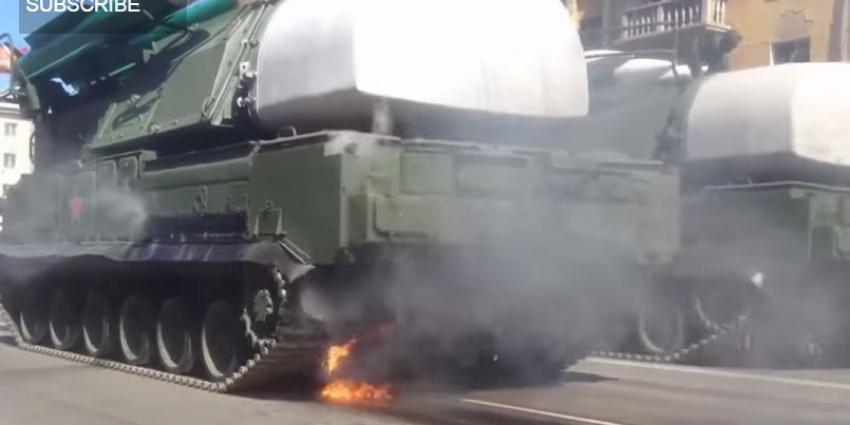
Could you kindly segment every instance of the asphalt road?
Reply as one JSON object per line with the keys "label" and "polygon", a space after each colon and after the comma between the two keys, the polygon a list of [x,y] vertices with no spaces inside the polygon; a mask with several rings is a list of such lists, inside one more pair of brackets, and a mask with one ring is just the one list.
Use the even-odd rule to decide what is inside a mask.
{"label": "asphalt road", "polygon": [[588,359],[567,375],[567,382],[542,388],[498,390],[463,394],[463,402],[496,411],[520,413],[524,416],[550,420],[573,421],[599,425],[697,425],[850,424],[850,370],[785,371],[733,370],[646,364],[598,359]]}
{"label": "asphalt road", "polygon": [[342,424],[346,425],[399,424],[499,425],[548,423],[598,425],[850,424],[850,370],[773,371],[713,369],[644,364],[594,359],[584,361],[567,374],[565,381],[546,386],[451,392],[412,390],[401,393],[394,407],[365,409],[331,406],[317,402],[304,393],[271,390],[260,394],[238,396],[213,394],[104,369],[74,363],[16,349],[0,336],[0,362],[0,425],[45,424],[89,425],[112,424],[240,424]]}

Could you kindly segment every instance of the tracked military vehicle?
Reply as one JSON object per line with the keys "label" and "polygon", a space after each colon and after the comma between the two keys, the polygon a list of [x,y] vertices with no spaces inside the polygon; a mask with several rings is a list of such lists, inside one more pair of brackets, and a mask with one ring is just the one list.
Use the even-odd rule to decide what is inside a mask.
{"label": "tracked military vehicle", "polygon": [[[841,306],[849,296],[842,277],[846,272],[843,207],[847,200],[848,177],[843,118],[848,112],[847,64],[808,63],[775,66],[707,75],[688,84],[674,99],[674,107],[659,136],[658,152],[679,169],[682,185],[682,243],[669,284],[684,289],[687,296],[669,304],[659,315],[671,324],[684,323],[694,337],[666,339],[674,342],[653,353],[669,359],[671,353],[686,354],[713,341],[717,334],[737,330],[734,345],[723,347],[715,356],[737,358],[768,366],[808,364],[816,362],[847,363],[848,340],[844,328],[849,319]],[[713,338],[697,340],[701,331]],[[728,349],[745,352],[744,358]]]}
{"label": "tracked military vehicle", "polygon": [[[598,332],[600,338],[599,355],[666,361],[691,361],[709,343],[739,327],[754,293],[753,278],[759,271],[739,264],[714,262],[709,259],[727,251],[722,244],[698,255],[691,249],[695,238],[686,202],[690,192],[679,193],[682,168],[682,115],[687,115],[689,94],[696,91],[701,79],[695,78],[690,67],[676,63],[675,52],[661,50],[628,52],[609,50],[586,51],[590,85],[590,112],[588,116],[569,120],[564,144],[574,151],[618,157],[623,163],[642,164],[657,173],[659,179],[665,179],[670,190],[658,192],[657,196],[642,201],[653,205],[655,224],[650,239],[656,247],[652,256],[637,255],[630,259],[630,272],[611,285],[611,306],[605,327]],[[618,230],[622,234],[642,232],[641,223],[632,221]]]}
{"label": "tracked military vehicle", "polygon": [[[846,217],[850,176],[847,169],[846,122],[850,85],[847,75],[850,65],[837,63],[805,63],[766,67],[718,74],[705,79],[690,90],[683,105],[679,130],[683,151],[684,212],[686,235],[693,241],[684,251],[692,265],[695,261],[751,270],[762,277],[761,301],[748,327],[747,337],[755,362],[793,364],[821,361],[847,363],[848,338],[845,329],[849,319],[844,306],[849,294],[846,283],[847,262]],[[723,302],[730,305],[736,300],[727,298]]]}
{"label": "tracked military vehicle", "polygon": [[608,346],[599,354],[660,361],[686,361],[722,334],[735,333],[734,344],[718,350],[721,357],[731,353],[729,348],[748,350],[747,358],[759,364],[797,363],[816,359],[845,362],[848,342],[842,330],[848,319],[841,306],[848,295],[841,277],[846,271],[842,214],[848,180],[842,137],[847,95],[847,64],[795,64],[712,74],[693,79],[688,69],[656,58],[640,58],[638,52],[601,52],[591,54],[591,116],[576,120],[568,146],[586,141],[585,132],[597,135],[596,143],[582,149],[608,145],[635,158],[654,158],[664,161],[681,181],[681,204],[673,207],[682,221],[671,221],[667,231],[681,233],[681,244],[667,263],[647,265],[648,269],[667,269],[640,284],[641,293],[626,295],[620,339],[608,337]]}
{"label": "tracked military vehicle", "polygon": [[[421,2],[410,0],[307,0],[263,1],[199,0],[182,7],[176,1],[144,1],[145,15],[63,14],[28,37],[32,50],[14,63],[13,96],[36,125],[32,149],[37,171],[10,191],[0,247],[0,294],[23,347],[214,390],[236,390],[294,374],[312,374],[327,344],[389,323],[418,357],[489,359],[514,368],[557,369],[587,352],[579,329],[581,308],[592,311],[585,296],[600,272],[609,269],[612,248],[587,223],[609,223],[607,215],[641,220],[648,235],[653,232],[652,203],[632,202],[675,190],[648,173],[604,159],[578,156],[539,142],[549,125],[587,112],[587,83],[581,45],[564,7],[555,0]],[[655,246],[632,239],[650,257]]]}

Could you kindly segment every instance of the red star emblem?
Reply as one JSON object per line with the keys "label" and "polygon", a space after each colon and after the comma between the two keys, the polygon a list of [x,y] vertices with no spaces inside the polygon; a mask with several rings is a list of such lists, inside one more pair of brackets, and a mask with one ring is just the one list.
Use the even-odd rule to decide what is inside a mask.
{"label": "red star emblem", "polygon": [[81,220],[83,209],[83,199],[78,196],[75,196],[68,201],[68,204],[71,222],[74,223],[79,223]]}

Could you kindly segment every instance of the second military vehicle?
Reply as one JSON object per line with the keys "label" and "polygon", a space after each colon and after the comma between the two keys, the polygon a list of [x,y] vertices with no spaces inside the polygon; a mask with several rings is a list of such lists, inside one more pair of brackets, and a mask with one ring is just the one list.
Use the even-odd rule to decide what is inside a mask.
{"label": "second military vehicle", "polygon": [[[846,64],[794,64],[711,74],[692,79],[688,67],[676,67],[675,61],[640,56],[640,52],[608,52],[589,52],[591,115],[575,120],[568,145],[588,150],[606,146],[635,158],[654,158],[665,162],[682,181],[681,205],[669,205],[682,220],[670,220],[667,232],[681,233],[681,246],[661,267],[666,271],[638,286],[640,292],[626,295],[622,334],[611,336],[603,354],[672,361],[682,359],[730,328],[742,330],[739,348],[748,349],[750,360],[767,364],[825,357],[846,362],[848,342],[842,330],[848,318],[840,306],[848,296],[841,277],[846,267],[843,212],[850,183],[842,140],[848,82]],[[593,136],[594,144],[580,144]]]}
{"label": "second military vehicle", "polygon": [[[761,302],[748,327],[753,360],[760,363],[796,363],[820,360],[847,362],[848,337],[845,330],[849,317],[843,305],[850,295],[845,276],[848,268],[847,209],[850,205],[846,117],[850,109],[850,65],[838,63],[805,63],[773,66],[718,74],[704,79],[689,92],[679,128],[684,155],[682,174],[686,197],[684,211],[686,237],[693,241],[682,251],[694,259],[760,273],[762,281]],[[736,300],[727,298],[721,301],[728,306]]]}

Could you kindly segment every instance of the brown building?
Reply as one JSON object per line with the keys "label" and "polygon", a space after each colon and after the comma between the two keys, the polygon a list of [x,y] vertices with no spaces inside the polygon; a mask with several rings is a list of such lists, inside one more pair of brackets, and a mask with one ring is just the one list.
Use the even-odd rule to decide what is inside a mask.
{"label": "brown building", "polygon": [[849,60],[848,53],[847,12],[847,0],[776,0],[772,1],[756,0],[730,0],[728,11],[728,21],[731,26],[737,29],[743,38],[741,44],[732,55],[733,65],[738,68],[797,61],[826,61]]}
{"label": "brown building", "polygon": [[666,49],[679,51],[680,55],[685,54],[694,37],[709,34],[720,34],[736,29],[742,37],[740,44],[730,57],[733,69],[795,61],[850,61],[850,0],[565,0],[580,25],[586,48],[643,49]]}

